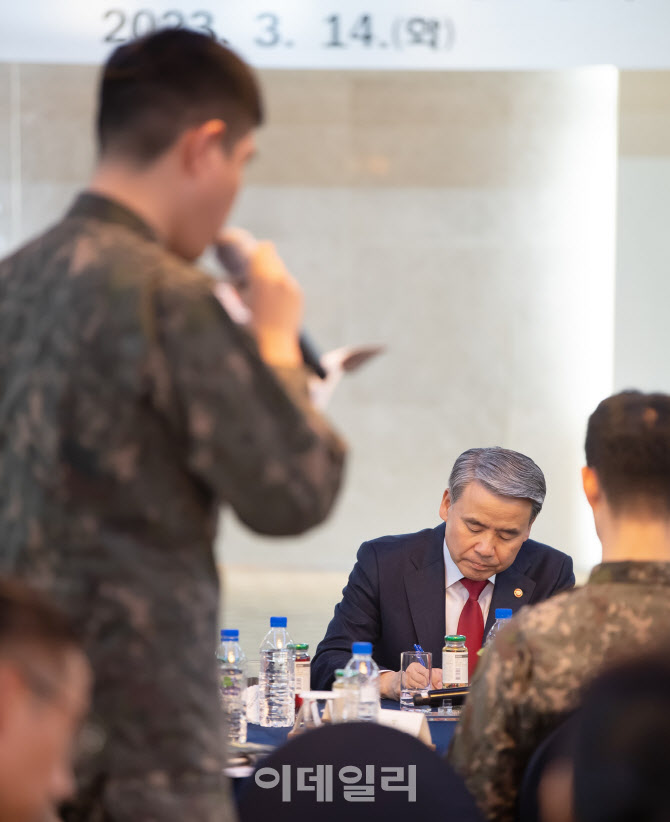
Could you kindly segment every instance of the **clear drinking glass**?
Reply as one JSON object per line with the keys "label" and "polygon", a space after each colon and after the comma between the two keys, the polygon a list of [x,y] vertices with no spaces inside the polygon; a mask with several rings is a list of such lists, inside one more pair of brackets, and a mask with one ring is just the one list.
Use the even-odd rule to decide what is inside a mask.
{"label": "clear drinking glass", "polygon": [[339,716],[340,707],[343,702],[343,694],[330,691],[301,691],[302,703],[296,717],[296,724],[288,736],[293,736],[308,730],[320,727],[326,722],[344,721]]}
{"label": "clear drinking glass", "polygon": [[423,652],[409,651],[401,653],[401,662],[400,673],[401,677],[400,700],[400,709],[409,711],[426,712],[431,711],[429,706],[414,707],[413,696],[431,689],[432,656],[431,652]]}

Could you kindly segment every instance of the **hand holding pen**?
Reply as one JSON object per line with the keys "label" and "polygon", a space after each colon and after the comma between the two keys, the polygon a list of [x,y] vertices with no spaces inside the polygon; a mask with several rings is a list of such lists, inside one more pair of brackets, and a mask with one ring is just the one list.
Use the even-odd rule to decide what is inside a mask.
{"label": "hand holding pen", "polygon": [[[421,645],[415,643],[413,647],[414,647],[415,652],[418,654],[425,654],[425,651],[423,649]],[[427,667],[423,658],[419,657],[418,661],[425,667]]]}
{"label": "hand holding pen", "polygon": [[414,652],[406,652],[401,655],[401,686],[403,691],[409,690],[426,689],[430,688],[430,677],[431,655],[424,652],[416,643],[414,646]]}
{"label": "hand holding pen", "polygon": [[[430,687],[435,688],[442,688],[442,669],[433,667],[431,673],[431,682]],[[414,644],[414,649],[417,654],[421,653],[421,654],[425,653],[421,645],[419,644]],[[421,657],[419,657],[419,661],[425,668],[425,663]]]}

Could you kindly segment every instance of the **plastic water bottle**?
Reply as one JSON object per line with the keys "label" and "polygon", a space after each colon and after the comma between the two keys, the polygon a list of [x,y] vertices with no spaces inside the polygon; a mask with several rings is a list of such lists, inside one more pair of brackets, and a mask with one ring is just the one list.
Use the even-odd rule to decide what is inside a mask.
{"label": "plastic water bottle", "polygon": [[379,668],[372,658],[372,644],[368,642],[355,642],[352,646],[353,655],[345,668],[345,683],[348,693],[347,717],[348,721],[367,721],[374,722],[378,720],[380,703]]}
{"label": "plastic water bottle", "polygon": [[495,611],[495,621],[488,634],[486,642],[487,646],[491,644],[496,636],[504,626],[508,624],[513,614],[512,609],[506,608],[497,608]]}
{"label": "plastic water bottle", "polygon": [[239,644],[239,630],[221,630],[221,643],[216,653],[219,669],[219,693],[225,719],[225,726],[228,738],[231,742],[245,743],[247,739],[246,693],[246,658]]}
{"label": "plastic water bottle", "polygon": [[295,649],[287,647],[293,644],[286,629],[287,623],[286,617],[270,617],[270,629],[260,648],[259,696],[260,710],[260,725],[264,727],[291,727],[295,720]]}

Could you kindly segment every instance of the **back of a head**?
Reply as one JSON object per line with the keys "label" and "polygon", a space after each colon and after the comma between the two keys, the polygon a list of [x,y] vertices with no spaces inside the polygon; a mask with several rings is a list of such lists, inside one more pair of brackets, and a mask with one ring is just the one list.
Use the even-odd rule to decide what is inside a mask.
{"label": "back of a head", "polygon": [[97,129],[100,155],[132,162],[139,166],[148,164],[163,154],[185,130],[215,118],[226,122],[226,144],[230,145],[262,122],[263,115],[260,91],[251,69],[235,53],[205,35],[185,29],[170,28],[162,30],[120,46],[113,52],[103,70],[99,91]]}
{"label": "back of a head", "polygon": [[481,822],[482,818],[463,782],[450,765],[422,742],[404,732],[375,723],[341,723],[306,731],[279,748],[262,761],[253,779],[248,780],[240,795],[238,809],[241,822],[255,822],[260,819],[296,822],[339,822],[343,819],[366,822],[371,819],[383,819],[387,822],[406,822],[410,819],[439,819],[445,822]]}
{"label": "back of a head", "polygon": [[574,759],[574,806],[577,822],[666,822],[670,817],[670,783],[666,774],[670,757],[670,646],[665,654],[631,660],[605,673],[592,684],[586,693],[577,724]]}
{"label": "back of a head", "polygon": [[636,510],[655,515],[667,516],[670,512],[670,396],[660,393],[645,394],[638,391],[625,391],[603,400],[589,418],[585,446],[587,465],[596,472],[601,486],[612,509],[619,513]]}

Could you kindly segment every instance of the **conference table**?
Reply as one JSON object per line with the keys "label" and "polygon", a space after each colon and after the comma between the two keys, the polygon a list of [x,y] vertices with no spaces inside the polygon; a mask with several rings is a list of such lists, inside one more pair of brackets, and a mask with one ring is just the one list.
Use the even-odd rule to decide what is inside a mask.
{"label": "conference table", "polygon": [[[438,754],[443,756],[447,750],[454,733],[457,723],[457,719],[446,718],[434,710],[424,715],[427,719],[432,741]],[[247,738],[249,743],[263,744],[277,748],[286,742],[290,728],[266,728],[249,722],[247,730]],[[393,700],[381,699],[381,705],[383,709],[399,710],[399,703]]]}

